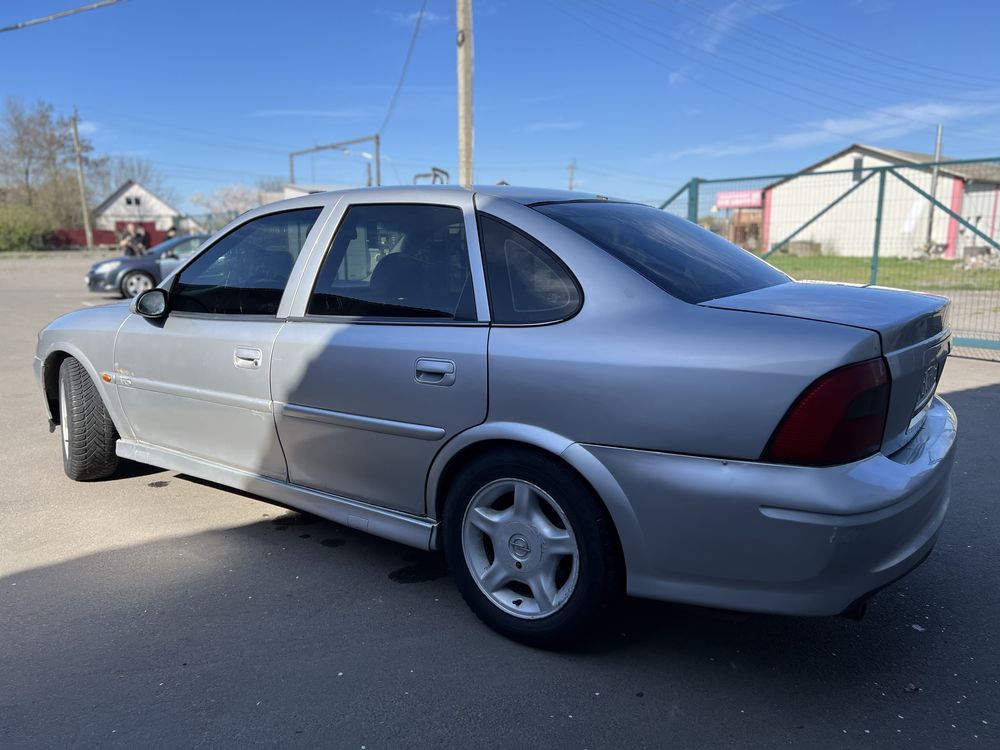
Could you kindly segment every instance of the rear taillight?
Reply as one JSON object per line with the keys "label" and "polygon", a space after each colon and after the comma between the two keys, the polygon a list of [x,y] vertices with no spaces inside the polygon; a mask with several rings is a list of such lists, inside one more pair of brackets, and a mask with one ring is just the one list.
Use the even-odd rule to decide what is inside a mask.
{"label": "rear taillight", "polygon": [[817,380],[802,393],[787,413],[774,433],[761,459],[768,462],[816,466],[826,466],[851,462],[874,454],[881,446],[889,402],[889,374],[885,359],[878,358],[834,370]]}

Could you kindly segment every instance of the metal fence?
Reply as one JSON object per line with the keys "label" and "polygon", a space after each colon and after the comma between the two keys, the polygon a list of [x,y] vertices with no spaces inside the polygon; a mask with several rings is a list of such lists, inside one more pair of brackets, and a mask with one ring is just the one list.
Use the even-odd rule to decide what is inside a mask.
{"label": "metal fence", "polygon": [[806,172],[721,179],[691,179],[659,207],[692,220],[761,256],[796,279],[872,284],[942,294],[952,299],[951,323],[956,354],[1000,361],[1000,158],[903,164],[847,154]]}

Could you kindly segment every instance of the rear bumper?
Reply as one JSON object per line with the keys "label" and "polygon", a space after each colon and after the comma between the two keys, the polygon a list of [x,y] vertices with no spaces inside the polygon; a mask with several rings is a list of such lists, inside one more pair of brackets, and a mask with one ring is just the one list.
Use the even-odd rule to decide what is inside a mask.
{"label": "rear bumper", "polygon": [[[692,457],[590,445],[582,447],[605,466],[627,497],[626,508],[611,508],[620,532],[627,565],[629,594],[739,610],[799,615],[838,615],[856,601],[903,576],[927,556],[934,545],[949,502],[950,473],[955,453],[957,420],[951,407],[941,399],[934,400],[922,429],[906,447],[889,457],[882,454],[845,466],[814,468]],[[633,514],[628,520],[618,518],[624,512]]]}

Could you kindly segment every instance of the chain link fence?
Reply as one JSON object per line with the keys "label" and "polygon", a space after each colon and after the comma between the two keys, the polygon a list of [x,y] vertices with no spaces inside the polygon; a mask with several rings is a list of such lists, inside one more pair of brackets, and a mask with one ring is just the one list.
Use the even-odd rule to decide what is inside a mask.
{"label": "chain link fence", "polygon": [[709,180],[694,177],[659,207],[694,221],[767,260],[796,279],[871,284],[945,295],[952,300],[950,317],[956,354],[1000,361],[1000,158],[907,164],[850,149],[804,172]]}

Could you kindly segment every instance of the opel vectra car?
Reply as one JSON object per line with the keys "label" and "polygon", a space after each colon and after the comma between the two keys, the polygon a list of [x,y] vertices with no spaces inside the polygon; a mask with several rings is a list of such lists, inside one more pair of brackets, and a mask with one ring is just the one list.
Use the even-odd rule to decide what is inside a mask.
{"label": "opel vectra car", "polygon": [[167,240],[151,248],[148,254],[141,256],[124,256],[94,263],[85,279],[90,292],[118,294],[123,297],[133,297],[153,287],[167,276],[195,251],[210,236],[203,234],[180,236]]}
{"label": "opel vectra car", "polygon": [[54,429],[59,428],[66,474],[79,481],[109,477],[120,456],[238,488],[404,544],[443,551],[459,590],[479,617],[504,635],[549,645],[577,634],[621,593],[747,611],[808,615],[860,614],[868,595],[910,571],[930,552],[946,512],[956,436],[956,415],[934,392],[950,347],[945,298],[893,290],[793,281],[770,265],[698,226],[644,205],[561,191],[426,186],[357,190],[312,195],[255,209],[221,230],[172,276],[132,301],[65,314],[40,332],[35,367]]}

